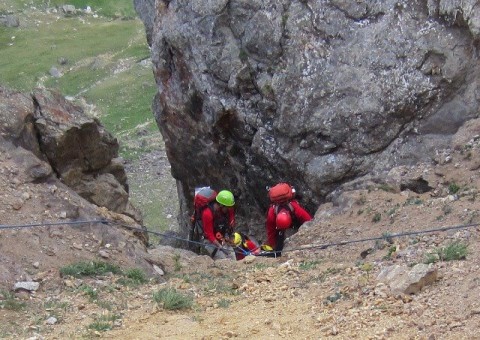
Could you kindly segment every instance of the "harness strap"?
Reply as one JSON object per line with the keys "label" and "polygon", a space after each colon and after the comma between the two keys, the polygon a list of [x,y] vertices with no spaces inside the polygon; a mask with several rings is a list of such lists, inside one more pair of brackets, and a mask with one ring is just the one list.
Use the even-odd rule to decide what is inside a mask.
{"label": "harness strap", "polygon": [[212,259],[213,259],[218,251],[218,249],[216,246],[215,248],[211,255]]}

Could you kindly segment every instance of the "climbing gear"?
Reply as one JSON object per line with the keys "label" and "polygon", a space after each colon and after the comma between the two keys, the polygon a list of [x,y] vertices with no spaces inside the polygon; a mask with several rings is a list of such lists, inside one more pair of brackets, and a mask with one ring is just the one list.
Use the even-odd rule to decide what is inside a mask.
{"label": "climbing gear", "polygon": [[273,248],[270,246],[265,244],[261,246],[261,250],[266,251],[273,251]]}
{"label": "climbing gear", "polygon": [[230,191],[226,190],[221,190],[216,197],[216,201],[220,204],[227,207],[231,207],[235,205],[235,202],[233,194]]}
{"label": "climbing gear", "polygon": [[234,246],[238,246],[242,244],[242,237],[240,233],[236,232],[234,234],[234,238],[233,243],[236,245]]}
{"label": "climbing gear", "polygon": [[290,214],[291,213],[284,209],[277,214],[276,219],[276,228],[282,230],[290,228],[292,224],[292,219]]}
{"label": "climbing gear", "polygon": [[274,186],[268,189],[268,194],[269,198],[272,203],[284,203],[289,201],[293,199],[295,195],[295,190],[290,184],[286,183],[279,183]]}

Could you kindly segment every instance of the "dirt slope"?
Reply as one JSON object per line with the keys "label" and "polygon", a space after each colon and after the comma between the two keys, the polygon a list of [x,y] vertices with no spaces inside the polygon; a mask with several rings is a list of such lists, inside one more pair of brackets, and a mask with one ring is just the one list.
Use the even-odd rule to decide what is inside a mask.
{"label": "dirt slope", "polygon": [[[230,338],[353,339],[479,339],[478,326],[480,319],[480,253],[478,201],[479,167],[478,125],[465,127],[456,137],[451,149],[434,154],[432,164],[393,169],[384,183],[365,180],[359,181],[318,210],[313,221],[303,226],[298,233],[290,237],[284,255],[278,259],[257,257],[238,262],[224,261],[213,262],[209,258],[166,247],[149,250],[153,259],[157,259],[165,273],[163,277],[138,286],[123,283],[118,275],[79,278],[61,277],[54,265],[43,275],[41,287],[35,294],[20,293],[2,300],[0,338],[62,339],[99,337],[109,339],[225,339]],[[392,293],[377,277],[382,270],[392,265],[404,265],[408,268],[427,261],[438,270],[437,280],[414,295]],[[153,295],[166,287],[173,288],[194,304],[189,309],[169,310],[153,300]],[[443,261],[434,256],[453,243],[465,244],[468,252],[464,260]],[[425,180],[432,189],[418,194],[406,187],[417,190]],[[421,232],[450,226],[459,226],[445,231]],[[12,309],[14,301],[25,304],[26,308]],[[413,232],[410,236],[394,237],[397,233]],[[56,321],[51,326],[46,320],[55,315]],[[344,241],[353,243],[326,246]],[[360,241],[367,238],[381,238],[377,240]]]}

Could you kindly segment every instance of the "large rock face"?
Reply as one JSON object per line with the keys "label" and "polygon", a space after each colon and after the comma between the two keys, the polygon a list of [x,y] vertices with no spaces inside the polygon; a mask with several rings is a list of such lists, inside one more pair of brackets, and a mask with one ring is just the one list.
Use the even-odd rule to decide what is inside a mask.
{"label": "large rock face", "polygon": [[[156,14],[154,22],[146,21],[147,34],[151,39],[154,70],[158,91],[154,104],[156,119],[165,140],[173,175],[179,181],[180,197],[190,202],[195,184],[210,184],[217,188],[231,188],[238,198],[240,219],[261,221],[267,205],[265,187],[281,180],[290,181],[303,195],[303,201],[312,212],[325,197],[343,184],[367,174],[379,175],[393,166],[431,160],[436,151],[447,146],[452,136],[462,124],[478,115],[480,96],[479,88],[480,18],[479,1],[419,0],[352,1],[224,0],[156,1],[151,11]],[[138,9],[152,7],[152,1],[135,0]]]}

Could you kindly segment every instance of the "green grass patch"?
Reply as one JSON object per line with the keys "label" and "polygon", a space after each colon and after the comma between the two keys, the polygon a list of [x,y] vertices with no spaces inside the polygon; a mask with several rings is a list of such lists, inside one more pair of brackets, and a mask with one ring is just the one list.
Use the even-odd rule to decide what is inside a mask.
{"label": "green grass patch", "polygon": [[164,309],[171,310],[190,309],[193,305],[193,297],[179,293],[176,289],[172,288],[164,288],[159,290],[153,294],[153,298],[155,302],[162,305]]}
{"label": "green grass patch", "polygon": [[80,11],[85,10],[89,6],[91,7],[92,11],[99,15],[111,18],[120,18],[127,19],[136,17],[136,13],[134,9],[132,0],[97,0],[93,1],[89,0],[31,0],[27,1],[23,0],[0,0],[0,14],[3,11],[14,11],[25,10],[34,7],[42,11],[53,8],[62,6],[67,4],[74,5],[76,9]]}
{"label": "green grass patch", "polygon": [[117,280],[118,283],[127,286],[133,286],[133,287],[141,285],[147,283],[148,281],[147,277],[144,271],[138,268],[131,268],[133,269],[129,269],[124,272],[124,277],[121,278]]}
{"label": "green grass patch", "polygon": [[[84,64],[88,65],[95,59],[91,56],[113,55],[122,51],[129,45],[129,41],[136,35],[144,37],[144,28],[140,20],[126,21],[108,21],[98,18],[89,18],[87,24],[77,18],[61,18],[50,24],[45,24],[41,27],[33,26],[20,29],[14,28],[7,28],[0,30],[0,50],[2,54],[0,61],[0,72],[2,84],[23,91],[29,91],[38,83],[40,79],[47,76],[51,67],[55,66],[62,72],[66,74],[72,72],[76,76],[76,70]],[[64,95],[74,95],[80,86],[63,89],[60,82],[59,88]],[[67,65],[59,65],[58,58],[65,58]],[[45,16],[44,21],[53,21],[54,19]],[[85,85],[80,78],[79,83]],[[91,69],[95,76],[95,69]],[[89,77],[83,76],[84,79]],[[75,79],[71,80],[76,83]]]}
{"label": "green grass patch", "polygon": [[441,260],[445,261],[460,260],[464,260],[466,257],[468,253],[467,245],[461,242],[454,242],[442,248],[441,249],[439,253],[440,257]]}
{"label": "green grass patch", "polygon": [[372,222],[376,223],[380,221],[381,219],[381,214],[377,212],[378,213],[375,213],[372,219]]}
{"label": "green grass patch", "polygon": [[96,331],[101,332],[107,331],[112,329],[116,320],[120,319],[119,315],[113,314],[105,314],[107,315],[102,315],[96,318],[92,323],[88,325],[88,329]]}
{"label": "green grass patch", "polygon": [[80,285],[80,290],[83,291],[85,295],[89,297],[90,301],[94,301],[98,299],[98,291],[94,288],[88,285],[82,285],[81,287]]}
{"label": "green grass patch", "polygon": [[154,83],[151,69],[136,65],[129,70],[110,77],[84,93],[84,97],[90,102],[95,102],[102,115],[101,121],[109,131],[116,135],[123,134],[124,137],[131,137],[136,132],[135,128],[149,122],[145,127],[147,131],[159,133],[151,111],[151,104],[156,91],[156,87]]}
{"label": "green grass patch", "polygon": [[387,253],[384,257],[383,259],[388,260],[390,260],[391,259],[393,254],[397,251],[397,246],[393,245],[388,248]]}
{"label": "green grass patch", "polygon": [[100,276],[104,275],[108,273],[119,274],[121,273],[121,269],[117,266],[113,264],[108,263],[99,261],[94,261],[92,262],[80,262],[63,267],[60,270],[60,274],[63,276],[71,276],[76,277],[89,276],[91,277],[96,276]]}
{"label": "green grass patch", "polygon": [[456,183],[451,183],[448,188],[449,194],[453,195],[454,194],[458,193],[460,189],[460,185],[459,187]]}
{"label": "green grass patch", "polygon": [[132,18],[136,17],[136,13],[133,7],[133,0],[97,0],[93,1],[89,0],[68,0],[66,3],[65,0],[52,0],[50,4],[61,5],[67,3],[73,5],[78,9],[84,9],[88,6],[90,6],[92,10],[100,15],[112,18]]}
{"label": "green grass patch", "polygon": [[438,261],[445,261],[464,260],[468,254],[468,245],[459,241],[456,241],[451,243],[444,247],[435,249],[434,251],[425,255],[424,263],[434,263]]}
{"label": "green grass patch", "polygon": [[315,269],[320,262],[321,261],[316,260],[312,260],[314,261],[302,261],[299,265],[299,269],[304,270],[308,270]]}

